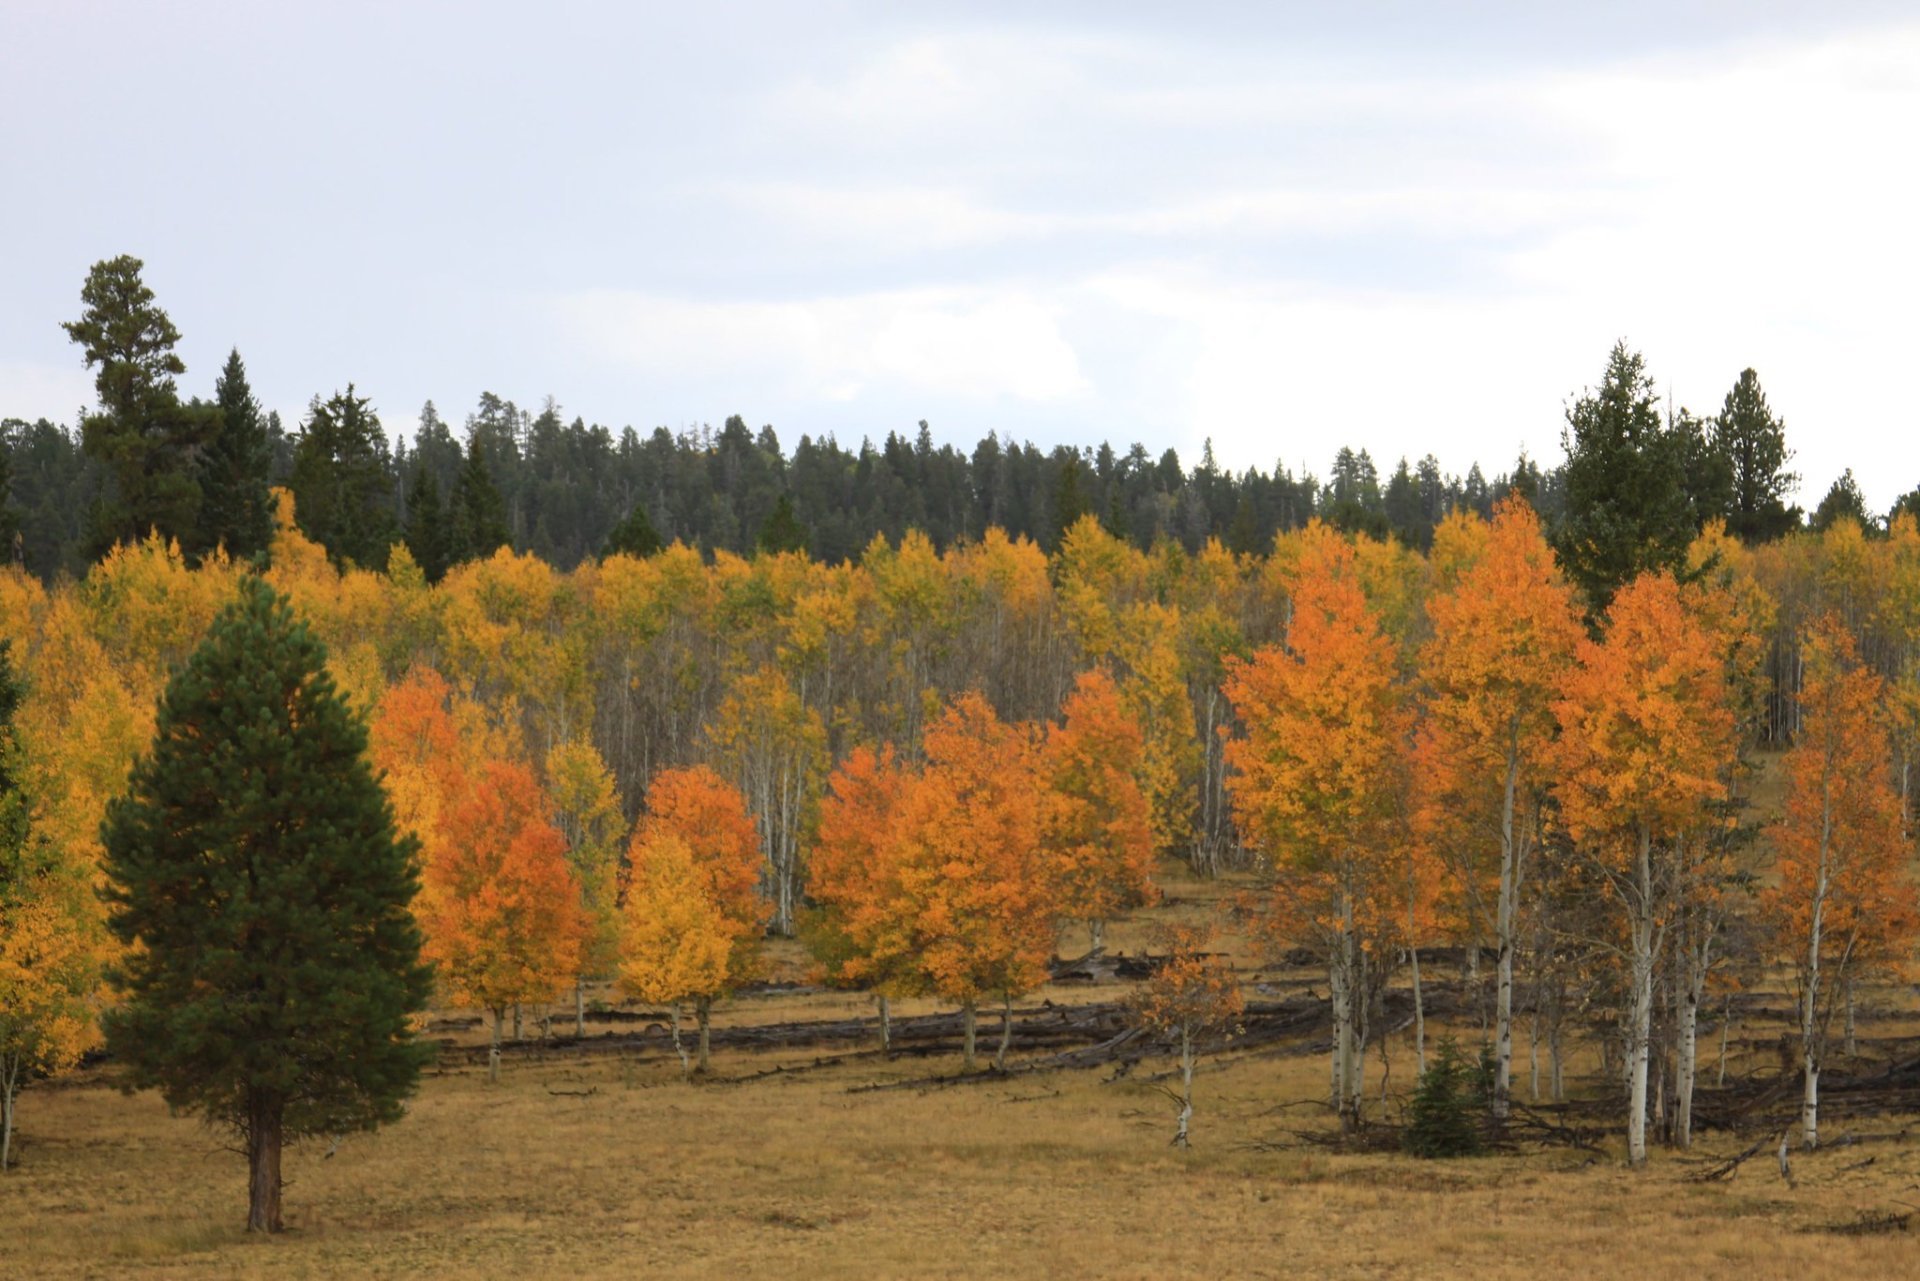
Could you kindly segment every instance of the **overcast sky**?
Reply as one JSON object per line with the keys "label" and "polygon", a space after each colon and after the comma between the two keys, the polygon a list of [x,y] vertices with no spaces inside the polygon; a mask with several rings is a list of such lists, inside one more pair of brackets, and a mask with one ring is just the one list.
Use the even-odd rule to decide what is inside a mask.
{"label": "overcast sky", "polygon": [[485,390],[615,427],[770,421],[789,448],[803,431],[853,443],[930,420],[937,438],[970,443],[992,428],[1045,445],[1109,440],[1193,453],[1210,436],[1223,463],[1325,471],[1338,444],[1368,447],[1381,465],[1433,451],[1449,471],[1506,470],[1519,450],[1557,461],[1565,400],[1600,376],[1611,341],[1625,336],[1678,403],[1708,414],[1749,364],[1786,422],[1809,506],[1848,464],[1878,510],[1920,481],[1920,434],[1911,374],[1920,333],[1920,19],[1907,4],[1352,5],[906,4],[109,4],[0,0],[0,416],[74,418],[92,383],[62,331],[92,261],[131,252],[184,336],[185,390],[207,394],[227,348],[239,346],[263,402],[296,420],[309,397],[353,382],[403,432],[429,397],[457,423]]}

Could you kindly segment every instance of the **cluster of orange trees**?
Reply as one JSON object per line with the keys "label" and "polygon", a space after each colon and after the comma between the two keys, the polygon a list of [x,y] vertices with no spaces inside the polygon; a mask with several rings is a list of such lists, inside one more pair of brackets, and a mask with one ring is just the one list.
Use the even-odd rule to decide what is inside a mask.
{"label": "cluster of orange trees", "polygon": [[[1920,532],[1904,517],[1882,538],[1849,524],[1755,548],[1707,530],[1680,571],[1643,574],[1598,610],[1567,587],[1532,509],[1512,499],[1492,518],[1448,516],[1429,555],[1316,525],[1281,535],[1268,556],[1131,547],[1084,518],[1052,556],[996,532],[939,554],[925,538],[876,539],[857,562],[828,566],[798,554],[610,556],[567,573],[506,549],[430,584],[398,546],[384,574],[336,565],[295,529],[284,495],[267,574],[326,642],[337,681],[371,720],[373,749],[402,824],[422,838],[425,883],[417,908],[446,994],[496,1014],[610,977],[638,999],[697,1009],[750,974],[764,933],[805,934],[831,978],[887,995],[936,994],[972,1012],[1038,984],[1063,921],[1099,922],[1150,899],[1153,859],[1182,856],[1202,875],[1245,866],[1265,871],[1253,918],[1276,943],[1312,949],[1326,966],[1334,1013],[1333,1098],[1358,1124],[1365,1048],[1380,1032],[1388,980],[1439,942],[1491,949],[1498,1104],[1509,1098],[1516,1018],[1527,1017],[1558,1081],[1564,1031],[1600,1025],[1631,1097],[1630,1144],[1642,1155],[1649,1116],[1685,1141],[1700,1005],[1729,968],[1728,921],[1758,920],[1801,992],[1811,1138],[1827,1010],[1866,970],[1900,962],[1913,926],[1906,794],[1920,727]],[[232,592],[240,570],[216,553],[195,564],[155,539],[117,548],[79,581],[46,589],[15,569],[0,570],[0,621],[28,690],[13,724],[34,825],[76,885],[98,872],[100,816],[152,734],[155,696]],[[25,923],[55,909],[0,900],[0,1037],[27,990],[67,992],[59,1047],[36,1053],[30,1072],[57,1067],[86,1045],[104,952],[87,895],[62,891],[61,949],[24,954]],[[1792,741],[1786,804],[1755,852],[1751,801],[1756,747]]]}

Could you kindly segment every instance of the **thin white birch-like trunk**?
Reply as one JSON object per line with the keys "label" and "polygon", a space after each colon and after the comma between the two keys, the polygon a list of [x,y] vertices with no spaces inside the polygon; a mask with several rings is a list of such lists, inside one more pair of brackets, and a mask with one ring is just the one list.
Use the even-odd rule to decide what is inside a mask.
{"label": "thin white birch-like trunk", "polygon": [[1517,906],[1520,871],[1514,821],[1519,764],[1518,739],[1518,718],[1510,724],[1501,811],[1501,845],[1496,923],[1497,963],[1495,1020],[1495,1071],[1492,1109],[1496,1118],[1504,1120],[1510,1113],[1512,1049],[1512,1015]]}
{"label": "thin white birch-like trunk", "polygon": [[1182,1083],[1181,1106],[1179,1111],[1174,1146],[1184,1149],[1189,1147],[1189,1131],[1192,1112],[1192,1089],[1193,1069],[1192,1030],[1190,1024],[1182,1023],[1180,1028],[1181,1044],[1181,1077]]}
{"label": "thin white birch-like trunk", "polygon": [[1813,902],[1811,906],[1809,940],[1803,987],[1801,1018],[1803,1077],[1802,1127],[1804,1148],[1814,1149],[1818,1141],[1818,1087],[1820,1068],[1819,1028],[1817,1022],[1825,900],[1827,894],[1832,820],[1831,783],[1823,772],[1821,825]]}
{"label": "thin white birch-like trunk", "polygon": [[685,1048],[681,1035],[681,1012],[677,1000],[670,1008],[670,1024],[672,1044],[682,1069],[683,1080],[690,1079],[692,1070],[689,1056]]}
{"label": "thin white birch-like trunk", "polygon": [[15,1105],[22,1072],[22,1057],[16,1054],[0,1058],[0,1173],[6,1172],[10,1164],[11,1137],[13,1130]]}
{"label": "thin white birch-like trunk", "polygon": [[1409,953],[1414,1011],[1414,1023],[1418,1071],[1424,1075],[1427,1067],[1425,1043],[1425,1025],[1423,992],[1418,947],[1409,947]]}
{"label": "thin white birch-like trunk", "polygon": [[1635,871],[1635,899],[1631,904],[1631,1000],[1628,1054],[1629,1105],[1628,1124],[1628,1155],[1631,1166],[1643,1166],[1647,1158],[1648,1082],[1651,1035],[1654,913],[1651,860],[1651,832],[1643,825],[1637,843]]}
{"label": "thin white birch-like trunk", "polygon": [[1006,1058],[1012,1040],[1012,997],[1010,991],[1003,994],[1003,1012],[1001,1036],[994,1060],[994,1066],[996,1070],[1004,1071]]}

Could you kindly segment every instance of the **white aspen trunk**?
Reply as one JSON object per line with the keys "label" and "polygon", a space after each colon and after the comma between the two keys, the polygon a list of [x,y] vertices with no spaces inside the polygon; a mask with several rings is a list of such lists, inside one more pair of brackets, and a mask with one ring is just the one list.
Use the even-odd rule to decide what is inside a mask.
{"label": "white aspen trunk", "polygon": [[1631,1019],[1628,1051],[1629,1071],[1628,1155],[1631,1166],[1643,1167],[1647,1158],[1648,1078],[1652,1006],[1653,933],[1654,929],[1650,831],[1643,826],[1639,835],[1635,873],[1637,900],[1632,904]]}
{"label": "white aspen trunk", "polygon": [[1831,786],[1827,778],[1823,777],[1822,821],[1814,897],[1811,910],[1809,940],[1801,1015],[1803,1074],[1802,1126],[1804,1148],[1815,1149],[1818,1141],[1818,1083],[1820,1068],[1817,1019],[1824,917],[1824,905],[1828,881],[1828,857],[1831,834]]}
{"label": "white aspen trunk", "polygon": [[1691,1144],[1692,1105],[1697,1063],[1697,1002],[1690,988],[1683,1000],[1679,1015],[1680,1025],[1677,1031],[1676,1101],[1673,1128],[1673,1141],[1680,1149],[1689,1149]]}
{"label": "white aspen trunk", "polygon": [[10,1164],[10,1150],[14,1119],[14,1111],[21,1069],[21,1062],[19,1056],[10,1056],[0,1061],[0,1173],[6,1173]]}
{"label": "white aspen trunk", "polygon": [[1181,1068],[1182,1094],[1174,1145],[1183,1149],[1189,1148],[1189,1131],[1192,1112],[1192,1099],[1193,1059],[1191,1026],[1183,1022],[1180,1029],[1181,1041]]}
{"label": "white aspen trunk", "polygon": [[1425,1046],[1425,1030],[1424,1007],[1418,948],[1410,947],[1409,951],[1414,1009],[1414,1023],[1418,1071],[1424,1075],[1427,1065]]}
{"label": "white aspen trunk", "polygon": [[681,1037],[681,1011],[677,1001],[670,1007],[670,1025],[672,1044],[682,1069],[683,1080],[690,1079],[692,1070],[690,1059]]}
{"label": "white aspen trunk", "polygon": [[1495,1022],[1495,1072],[1492,1108],[1495,1118],[1504,1120],[1510,1113],[1513,979],[1519,870],[1514,828],[1514,813],[1519,762],[1517,721],[1511,725],[1502,798],[1500,870],[1496,914],[1497,968]]}
{"label": "white aspen trunk", "polygon": [[1550,1082],[1550,1097],[1555,1102],[1561,1102],[1565,1100],[1563,1040],[1563,1000],[1557,980],[1552,998],[1552,1007],[1549,1020]]}
{"label": "white aspen trunk", "polygon": [[891,1034],[890,1002],[888,996],[883,993],[877,996],[880,1037],[880,1047],[883,1055],[890,1054],[892,1049]]}
{"label": "white aspen trunk", "polygon": [[1349,1032],[1351,1021],[1350,997],[1344,956],[1336,949],[1329,972],[1333,1027],[1331,1058],[1331,1078],[1330,1105],[1345,1124],[1344,1095],[1348,1072],[1346,1057],[1349,1051]]}
{"label": "white aspen trunk", "polygon": [[976,1004],[970,999],[962,1005],[963,1027],[963,1070],[971,1072],[976,1067]]}
{"label": "white aspen trunk", "polygon": [[1734,1021],[1734,997],[1730,996],[1720,998],[1720,1078],[1717,1082],[1721,1089],[1726,1089],[1726,1027]]}
{"label": "white aspen trunk", "polygon": [[1357,939],[1350,937],[1349,954],[1352,958],[1352,976],[1350,980],[1352,1014],[1350,1036],[1351,1044],[1346,1060],[1349,1073],[1346,1089],[1346,1108],[1351,1114],[1353,1129],[1359,1130],[1363,1116],[1365,1055],[1369,1039],[1372,997],[1364,950],[1359,947]]}
{"label": "white aspen trunk", "polygon": [[1012,1035],[1012,999],[1010,991],[1003,993],[1003,1012],[1001,1036],[994,1060],[994,1068],[1004,1072],[1006,1056],[1010,1047]]}
{"label": "white aspen trunk", "polygon": [[1857,1054],[1857,1046],[1855,1024],[1855,986],[1853,978],[1850,974],[1844,979],[1844,1053],[1851,1058]]}

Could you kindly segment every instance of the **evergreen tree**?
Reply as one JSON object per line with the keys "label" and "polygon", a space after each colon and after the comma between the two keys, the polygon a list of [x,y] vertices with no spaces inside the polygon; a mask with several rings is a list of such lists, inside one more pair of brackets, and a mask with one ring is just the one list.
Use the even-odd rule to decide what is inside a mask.
{"label": "evergreen tree", "polygon": [[1618,588],[1642,572],[1654,569],[1683,570],[1687,548],[1695,532],[1688,497],[1681,485],[1679,449],[1663,425],[1643,359],[1620,342],[1614,344],[1600,390],[1584,395],[1567,409],[1564,432],[1566,507],[1555,542],[1564,569],[1585,594],[1593,616],[1601,614]]}
{"label": "evergreen tree", "polygon": [[1733,472],[1731,460],[1712,431],[1712,423],[1695,418],[1684,406],[1668,422],[1669,445],[1678,459],[1681,488],[1687,503],[1691,528],[1696,532],[1714,519],[1728,520],[1733,504]]}
{"label": "evergreen tree", "polygon": [[397,1120],[430,1050],[413,1038],[408,1017],[426,1006],[431,980],[409,905],[418,887],[415,841],[397,834],[392,809],[367,760],[367,731],[326,672],[324,649],[271,586],[250,576],[162,696],[153,744],[132,770],[127,794],[111,804],[102,830],[112,931],[130,950],[117,977],[127,999],[103,1019],[110,1050],[130,1068],[132,1085],[159,1088],[171,1104],[238,1132],[250,1158],[249,1231],[281,1230],[280,1153],[284,1142],[367,1129]]}
{"label": "evergreen tree", "polygon": [[250,388],[239,352],[233,349],[216,384],[215,400],[219,413],[219,431],[201,461],[200,480],[202,495],[199,542],[204,550],[223,545],[231,557],[245,561],[266,552],[272,537],[272,506],[268,483],[272,462],[265,420]]}
{"label": "evergreen tree", "polygon": [[644,504],[636,502],[627,515],[610,533],[602,553],[603,556],[622,554],[640,558],[649,557],[664,549],[664,543],[648,517]]}
{"label": "evergreen tree", "polygon": [[1897,517],[1904,514],[1920,521],[1920,487],[1916,487],[1897,499],[1887,516],[1886,524],[1890,528]]}
{"label": "evergreen tree", "polygon": [[783,492],[760,529],[757,542],[758,550],[768,553],[796,552],[805,554],[809,547],[808,531],[796,516],[790,496]]}
{"label": "evergreen tree", "polygon": [[95,382],[101,412],[85,416],[81,434],[86,453],[104,464],[112,481],[111,492],[100,497],[90,518],[92,550],[98,555],[122,541],[143,539],[151,530],[193,546],[201,499],[196,463],[201,450],[218,428],[213,407],[180,402],[173,378],[186,368],[174,351],[180,335],[141,278],[142,260],[124,255],[94,264],[80,293],[85,307],[80,320],[62,323],[71,341],[81,345],[87,366],[97,369]]}
{"label": "evergreen tree", "polygon": [[0,563],[24,564],[24,550],[19,517],[13,502],[12,491],[11,432],[0,430]]}
{"label": "evergreen tree", "polygon": [[1843,518],[1851,519],[1863,529],[1873,531],[1877,524],[1868,513],[1864,498],[1849,467],[1833,484],[1817,508],[1810,521],[1811,529],[1821,533]]}
{"label": "evergreen tree", "polygon": [[505,503],[488,470],[484,446],[480,434],[476,433],[469,438],[466,458],[455,485],[452,504],[452,536],[448,551],[448,565],[490,557],[494,551],[510,542]]}
{"label": "evergreen tree", "polygon": [[449,530],[439,491],[432,474],[424,464],[416,466],[406,505],[406,520],[403,538],[409,552],[429,583],[438,583],[448,568]]}
{"label": "evergreen tree", "polygon": [[325,547],[333,562],[383,571],[393,531],[389,475],[389,444],[368,398],[357,397],[351,383],[344,393],[337,392],[325,402],[315,398],[297,441],[289,484],[295,501],[295,519],[302,532]]}
{"label": "evergreen tree", "polygon": [[1730,471],[1730,498],[1726,516],[1729,532],[1751,543],[1769,541],[1783,535],[1799,525],[1799,512],[1785,504],[1785,497],[1799,482],[1800,476],[1785,469],[1793,457],[1785,442],[1784,423],[1773,415],[1753,369],[1744,370],[1724,400],[1721,412],[1710,424],[1715,447],[1726,460]]}

